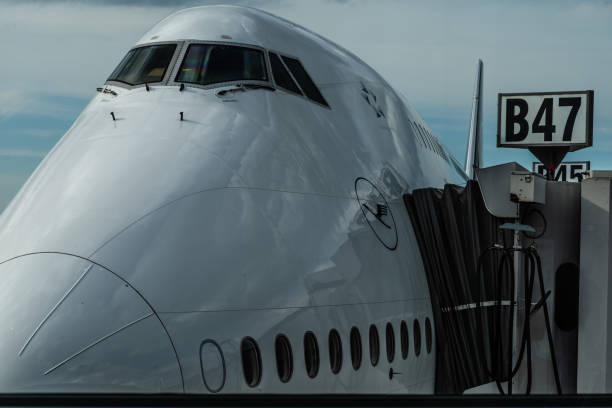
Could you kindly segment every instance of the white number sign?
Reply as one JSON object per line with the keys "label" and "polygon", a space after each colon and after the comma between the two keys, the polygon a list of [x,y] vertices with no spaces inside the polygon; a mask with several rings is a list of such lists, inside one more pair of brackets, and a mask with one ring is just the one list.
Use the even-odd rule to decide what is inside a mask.
{"label": "white number sign", "polygon": [[554,146],[561,147],[569,147],[570,151],[592,145],[593,111],[593,91],[579,91],[577,92],[553,92],[549,93],[503,94],[498,94],[498,147],[508,147],[521,148]]}

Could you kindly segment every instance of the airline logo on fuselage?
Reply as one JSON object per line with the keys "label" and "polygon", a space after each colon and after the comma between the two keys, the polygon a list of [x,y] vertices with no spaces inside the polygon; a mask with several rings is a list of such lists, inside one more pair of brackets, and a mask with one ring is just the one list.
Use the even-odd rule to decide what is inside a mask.
{"label": "airline logo on fuselage", "polygon": [[365,178],[360,177],[355,180],[355,191],[358,202],[366,221],[380,242],[389,250],[396,250],[398,239],[395,221],[389,204],[384,196],[381,192],[375,185]]}

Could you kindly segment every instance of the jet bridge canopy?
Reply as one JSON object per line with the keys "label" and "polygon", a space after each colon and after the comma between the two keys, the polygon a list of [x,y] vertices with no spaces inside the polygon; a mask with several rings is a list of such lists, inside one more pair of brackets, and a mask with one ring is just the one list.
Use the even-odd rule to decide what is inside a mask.
{"label": "jet bridge canopy", "polygon": [[[500,322],[509,322],[512,309],[507,301],[511,296],[511,275],[493,273],[498,263],[498,255],[486,259],[485,274],[481,280],[477,272],[477,265],[480,254],[495,243],[511,243],[511,237],[498,228],[502,221],[489,213],[486,208],[477,182],[469,181],[465,188],[447,184],[443,190],[429,188],[416,190],[403,198],[410,214],[426,271],[429,286],[436,331],[436,394],[459,394],[467,389],[491,381],[490,372],[499,378],[508,371],[509,359],[509,343],[504,342],[512,327]],[[506,301],[499,305],[494,302],[499,296]],[[483,307],[479,310],[476,306],[479,299]],[[501,344],[495,336],[501,332]]]}

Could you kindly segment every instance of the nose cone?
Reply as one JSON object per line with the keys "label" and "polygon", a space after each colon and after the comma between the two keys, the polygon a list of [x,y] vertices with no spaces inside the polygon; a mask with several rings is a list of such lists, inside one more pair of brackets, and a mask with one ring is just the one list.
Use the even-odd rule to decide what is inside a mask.
{"label": "nose cone", "polygon": [[0,359],[2,366],[0,373],[0,392],[182,392],[182,379],[174,348],[161,322],[146,302],[134,289],[108,270],[81,258],[65,255],[48,253],[23,256],[0,264]]}

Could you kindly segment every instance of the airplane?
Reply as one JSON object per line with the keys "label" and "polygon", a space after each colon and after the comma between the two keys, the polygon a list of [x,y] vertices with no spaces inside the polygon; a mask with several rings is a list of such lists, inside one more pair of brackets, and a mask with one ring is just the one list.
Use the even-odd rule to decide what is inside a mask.
{"label": "airplane", "polygon": [[0,392],[62,392],[227,394],[434,393],[436,341],[430,294],[418,243],[402,196],[418,188],[465,184],[482,159],[474,114],[466,167],[456,160],[407,101],[361,59],[340,46],[296,24],[257,9],[234,6],[205,6],[180,10],[154,25],[130,50],[64,136],[48,154],[0,217],[0,361]]}

